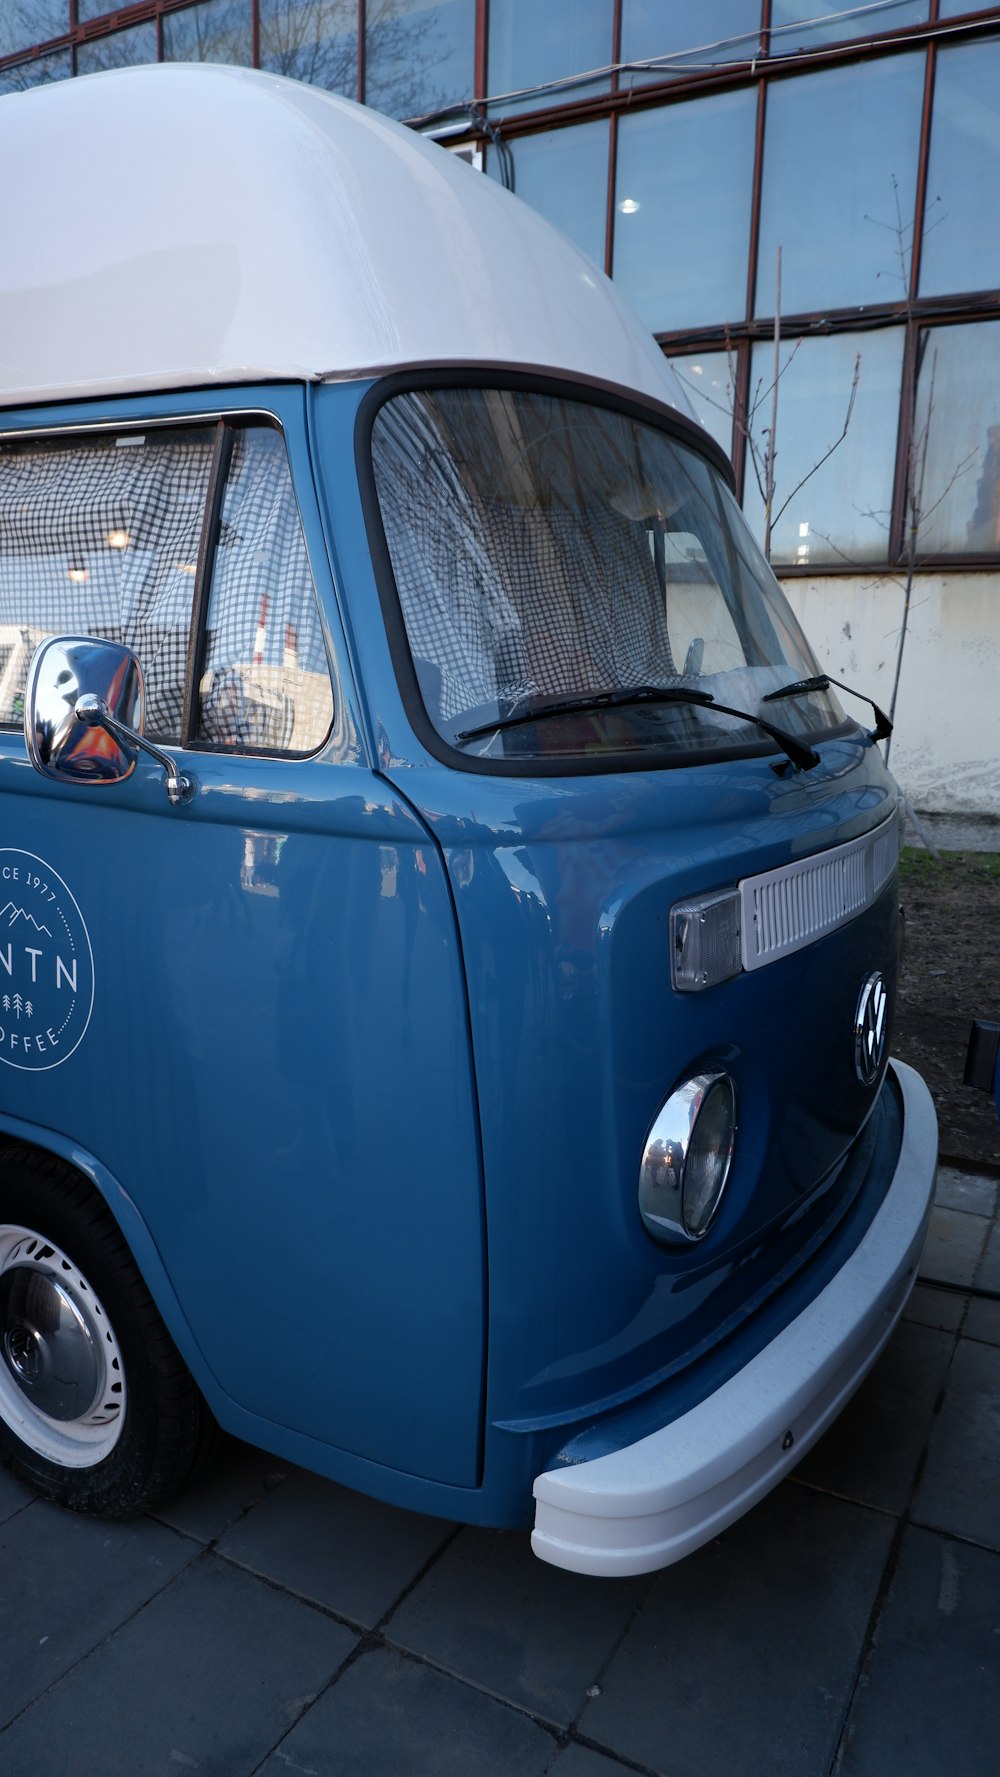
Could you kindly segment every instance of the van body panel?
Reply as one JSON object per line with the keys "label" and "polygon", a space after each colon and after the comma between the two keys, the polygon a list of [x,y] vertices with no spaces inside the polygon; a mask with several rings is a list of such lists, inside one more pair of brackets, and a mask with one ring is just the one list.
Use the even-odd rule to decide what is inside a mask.
{"label": "van body panel", "polygon": [[[475,823],[458,815],[450,774],[413,773],[421,810],[443,846],[455,896],[468,976],[482,1125],[491,1257],[490,1419],[549,1425],[601,1410],[679,1368],[728,1331],[785,1275],[790,1256],[836,1213],[836,1173],[875,1097],[854,1076],[854,1020],[861,983],[878,964],[894,1001],[898,911],[895,879],[865,914],[801,952],[683,1000],[670,985],[669,911],[677,899],[735,882],[768,856],[781,864],[855,828],[859,817],[874,826],[895,810],[895,794],[868,748],[839,743],[841,772],[815,788],[815,805],[781,811],[780,786],[764,765],[758,795],[771,798],[772,845],[750,844],[733,766],[705,767],[704,797],[716,810],[731,800],[731,822],[714,819],[710,857],[696,819],[685,832],[682,793],[666,773],[574,782],[572,800],[545,784],[477,785]],[[725,1067],[737,1085],[740,1124],[738,1156],[709,1254],[663,1248],[644,1232],[636,1209],[639,1165],[648,1131],[663,1101],[681,1079],[700,1068]],[[842,764],[853,750],[850,788]]]}
{"label": "van body panel", "polygon": [[[74,900],[93,955],[93,1010],[77,1048],[64,1063],[32,1071],[15,1065],[26,1022],[0,1013],[7,1066],[0,1066],[0,1108],[35,1126],[56,1129],[126,1184],[216,1387],[255,1415],[443,1482],[471,1488],[479,1479],[485,1293],[481,1170],[464,980],[451,898],[438,847],[412,809],[364,764],[358,721],[343,690],[351,673],[336,672],[343,712],[325,756],[300,760],[174,751],[198,787],[182,810],[167,803],[161,768],[145,757],[125,784],[69,786],[42,780],[26,763],[22,735],[0,736],[4,847],[14,919],[27,873],[55,872]],[[300,511],[331,642],[345,655],[309,476],[298,469]],[[262,392],[261,401],[280,411],[293,469],[307,458],[301,390]],[[186,406],[161,402],[72,409],[72,424],[181,417]],[[5,986],[16,992],[47,964],[16,931]],[[66,412],[17,416],[26,429],[57,429]],[[437,1378],[432,1400],[413,1406],[426,1375]],[[413,1294],[427,1305],[414,1326]]]}

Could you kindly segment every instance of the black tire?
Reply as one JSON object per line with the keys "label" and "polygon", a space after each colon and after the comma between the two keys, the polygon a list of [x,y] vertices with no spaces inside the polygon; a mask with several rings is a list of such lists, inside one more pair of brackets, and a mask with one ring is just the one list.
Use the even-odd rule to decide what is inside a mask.
{"label": "black tire", "polygon": [[77,1511],[110,1518],[134,1515],[174,1492],[212,1453],[217,1435],[216,1425],[153,1303],[118,1226],[100,1195],[80,1176],[54,1160],[18,1145],[0,1146],[0,1455],[8,1468],[42,1496]]}

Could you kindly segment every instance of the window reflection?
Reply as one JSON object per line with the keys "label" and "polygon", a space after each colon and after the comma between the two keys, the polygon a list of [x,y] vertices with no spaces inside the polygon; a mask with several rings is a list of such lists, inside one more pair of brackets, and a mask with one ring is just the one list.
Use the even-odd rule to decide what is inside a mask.
{"label": "window reflection", "polygon": [[157,61],[157,32],[155,23],[148,22],[78,46],[77,51],[77,73],[81,75]]}
{"label": "window reflection", "polygon": [[693,408],[697,420],[716,441],[728,456],[732,456],[735,383],[737,368],[736,357],[723,352],[711,353],[697,353],[672,358],[672,366]]}
{"label": "window reflection", "polygon": [[69,0],[6,0],[0,8],[0,58],[65,34],[69,28]]}
{"label": "window reflection", "polygon": [[773,84],[768,91],[756,313],[774,314],[776,252],[782,247],[782,311],[791,314],[900,299],[908,282],[924,70],[923,54],[911,54],[866,64],[833,69]]}
{"label": "window reflection", "polygon": [[1000,281],[1000,234],[995,226],[997,180],[1000,176],[1000,112],[996,103],[1000,82],[1000,40],[943,49],[937,62],[928,180],[927,217],[924,234],[920,281],[922,294],[995,287]]}
{"label": "window reflection", "polygon": [[419,116],[470,99],[474,90],[475,0],[368,0],[365,13],[365,101],[369,105],[396,118]]}
{"label": "window reflection", "polygon": [[4,69],[0,74],[0,94],[22,91],[35,86],[71,77],[72,72],[70,52],[68,48]]}
{"label": "window reflection", "polygon": [[622,75],[623,86],[641,85],[697,70],[749,59],[760,53],[761,0],[705,0],[697,7],[664,7],[661,0],[623,0],[621,46],[621,62],[628,63],[669,56],[669,65],[646,72],[636,70]]}
{"label": "window reflection", "polygon": [[931,329],[923,334],[914,427],[913,466],[919,556],[948,551],[978,553],[1000,550],[1000,327],[995,321]]}
{"label": "window reflection", "polygon": [[747,88],[620,118],[614,222],[614,279],[653,331],[713,324],[744,315],[745,306],[756,105],[756,92]]}
{"label": "window reflection", "polygon": [[260,26],[260,68],[314,84],[352,99],[358,97],[358,0],[259,0]]}
{"label": "window reflection", "polygon": [[[510,145],[513,156],[516,193],[569,237],[603,269],[609,144],[609,125],[605,119],[554,132],[518,139]],[[501,178],[498,156],[491,150],[487,156],[487,171],[495,180]]]}
{"label": "window reflection", "polygon": [[879,0],[878,4],[867,3],[846,7],[828,0],[772,0],[770,50],[773,56],[793,53],[801,49],[816,48],[823,44],[870,37],[873,33],[890,31],[927,21],[929,14],[928,0]]}
{"label": "window reflection", "polygon": [[[803,566],[880,561],[887,557],[903,350],[903,329],[806,339],[782,346],[775,456],[776,482],[771,550],[772,561]],[[751,426],[759,458],[763,453],[763,429],[770,425],[774,345],[762,344],[753,351],[750,388]],[[758,540],[764,533],[764,504],[757,476],[748,460],[743,508]],[[846,436],[823,462],[842,431],[850,402],[855,360],[861,355],[856,395]]]}
{"label": "window reflection", "polygon": [[181,12],[164,14],[162,21],[163,59],[248,65],[252,62],[252,0],[203,0],[199,4]]}
{"label": "window reflection", "polygon": [[[613,0],[514,0],[490,0],[487,86],[491,96],[518,91],[611,65],[613,46]],[[490,104],[493,112],[521,112],[607,90],[611,82],[606,78],[559,91],[515,98],[502,105]]]}
{"label": "window reflection", "polygon": [[331,683],[316,598],[282,437],[277,431],[262,427],[236,432],[228,469],[210,591],[204,666],[200,684],[199,742],[225,750],[309,753],[320,747],[331,726],[333,711]]}

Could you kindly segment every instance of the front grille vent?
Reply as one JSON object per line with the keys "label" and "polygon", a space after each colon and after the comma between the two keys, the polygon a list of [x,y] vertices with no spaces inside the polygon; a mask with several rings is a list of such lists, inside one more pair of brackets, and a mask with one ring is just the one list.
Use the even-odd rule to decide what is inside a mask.
{"label": "front grille vent", "polygon": [[899,823],[896,814],[868,834],[824,852],[740,882],[742,963],[745,970],[754,970],[802,948],[851,921],[870,907],[889,881],[897,865],[899,848]]}

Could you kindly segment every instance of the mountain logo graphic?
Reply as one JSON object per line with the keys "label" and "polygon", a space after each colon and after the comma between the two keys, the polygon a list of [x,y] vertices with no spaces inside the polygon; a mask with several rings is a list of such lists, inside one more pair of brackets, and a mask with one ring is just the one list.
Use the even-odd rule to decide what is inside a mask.
{"label": "mountain logo graphic", "polygon": [[52,933],[48,927],[40,923],[25,909],[17,906],[10,900],[0,911],[0,922],[5,920],[9,927],[13,927],[20,918],[26,921],[39,933],[51,937]]}
{"label": "mountain logo graphic", "polygon": [[95,985],[93,952],[85,920],[71,890],[46,860],[20,849],[0,847],[0,940],[0,1063],[24,1071],[47,1072],[73,1057],[87,1031],[93,1010]]}

